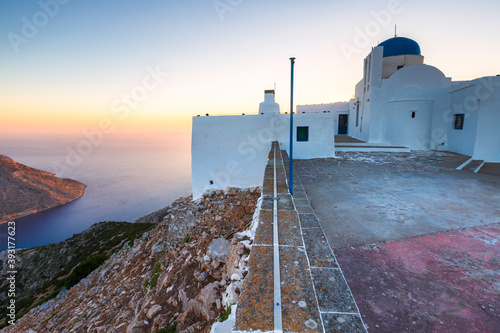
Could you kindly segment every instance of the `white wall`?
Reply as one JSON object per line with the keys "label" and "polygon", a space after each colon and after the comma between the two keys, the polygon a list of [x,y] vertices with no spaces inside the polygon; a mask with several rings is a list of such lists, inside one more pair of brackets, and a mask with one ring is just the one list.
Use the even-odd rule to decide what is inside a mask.
{"label": "white wall", "polygon": [[[451,99],[451,105],[444,116],[448,122],[447,130],[448,148],[452,151],[472,156],[475,159],[490,162],[500,163],[500,77],[485,77],[474,80],[462,82],[454,82],[450,93]],[[465,114],[463,130],[455,130],[453,127],[454,114]]]}
{"label": "white wall", "polygon": [[370,86],[374,88],[378,88],[381,87],[383,66],[383,60],[384,62],[383,53],[383,47],[375,47],[372,52],[371,69]]}
{"label": "white wall", "polygon": [[[262,185],[265,167],[267,163],[271,142],[277,140],[282,144],[282,149],[289,151],[289,114],[265,114],[258,115],[193,117],[192,132],[192,180],[193,198],[197,199],[206,191],[212,189],[224,189],[228,187],[237,187],[244,188]],[[303,159],[329,157],[335,157],[333,122],[333,113],[310,113],[308,114],[294,114],[294,159]],[[296,132],[297,126],[309,126],[309,140],[305,142],[296,142]]]}
{"label": "white wall", "polygon": [[349,107],[349,102],[334,102],[336,103],[315,104],[297,105],[296,109],[297,113],[323,113],[324,111],[333,112],[347,112]]}
{"label": "white wall", "polygon": [[475,97],[480,99],[478,110],[479,115],[474,153],[473,158],[489,162],[500,163],[500,79],[499,75],[494,77],[486,77],[476,80]]}
{"label": "white wall", "polygon": [[307,113],[325,113],[325,111],[333,114],[332,119],[333,117],[334,125],[333,123],[334,134],[336,135],[338,134],[339,114],[349,114],[348,123],[348,134],[350,134],[350,128],[351,124],[349,112],[350,102],[335,102],[337,103],[322,104],[302,105],[298,105],[296,109],[298,114]]}
{"label": "white wall", "polygon": [[[367,65],[366,74],[358,83],[355,88],[355,95],[354,102],[359,101],[359,126],[355,127],[356,113],[356,108],[352,109],[350,118],[354,120],[354,125],[349,128],[349,135],[364,141],[377,142],[381,142],[382,138],[377,121],[380,120],[378,117],[381,110],[372,104],[373,101],[377,102],[378,95],[382,82],[383,47],[375,47],[365,59]],[[372,128],[376,129],[372,133]]]}
{"label": "white wall", "polygon": [[[446,121],[447,141],[448,150],[473,157],[478,123],[479,110],[476,106],[477,97],[474,97],[475,83],[472,81],[455,85],[451,88],[450,97],[451,105],[445,112],[444,117]],[[463,129],[459,130],[454,129],[454,114],[465,114]],[[466,106],[465,102],[470,100],[470,102]]]}
{"label": "white wall", "polygon": [[[410,101],[388,103],[386,117],[386,128],[384,140],[388,144],[405,146],[415,150],[426,150],[430,149],[430,143],[429,139],[431,136],[432,124],[433,100]],[[412,119],[412,112],[415,112],[415,117]]]}
{"label": "white wall", "polygon": [[262,185],[264,171],[272,141],[276,140],[276,132],[279,127],[275,122],[280,115],[243,115],[239,116],[223,116],[193,117],[192,130],[192,144],[191,148],[192,160],[192,179],[193,199],[197,199],[206,191],[210,189],[224,189],[228,187],[237,187],[244,188]]}
{"label": "white wall", "polygon": [[326,103],[324,104],[319,104],[301,105],[297,105],[296,108],[296,112],[299,113],[323,113],[324,111],[333,112],[335,108],[335,107],[334,103]]}
{"label": "white wall", "polygon": [[359,101],[359,118],[358,127],[355,126],[356,114],[356,109],[355,107],[350,117],[354,122],[354,126],[350,126],[350,132],[349,132],[351,136],[364,141],[368,141],[369,137],[370,128],[371,108],[371,104],[365,101],[363,90],[364,88],[364,82],[362,79],[355,87],[355,103]]}
{"label": "white wall", "polygon": [[355,124],[356,126],[356,106],[355,101],[356,100],[352,99],[347,103],[347,108],[349,116],[348,121],[348,135],[350,136],[354,136],[357,130]]}
{"label": "white wall", "polygon": [[[424,65],[410,65],[402,68],[396,72],[389,78],[382,81],[382,87],[378,93],[374,92],[372,117],[377,118],[377,122],[371,121],[378,126],[372,125],[371,132],[382,133],[382,142],[397,145],[403,145],[416,150],[434,149],[446,138],[442,136],[446,133],[442,115],[449,105],[449,92],[451,81],[438,69],[432,66]],[[415,118],[411,118],[411,111],[417,112]],[[370,142],[381,142],[371,140],[374,135],[370,135]]]}
{"label": "white wall", "polygon": [[[293,119],[293,138],[294,142],[293,151],[293,159],[307,159],[316,158],[335,157],[334,126],[334,114],[330,113],[305,113],[303,114],[294,114]],[[289,155],[289,146],[290,139],[289,128],[289,114],[282,114],[280,124],[284,124],[286,130],[280,132],[278,139],[282,144],[281,148],[286,150]],[[309,142],[296,142],[297,126],[309,126]]]}

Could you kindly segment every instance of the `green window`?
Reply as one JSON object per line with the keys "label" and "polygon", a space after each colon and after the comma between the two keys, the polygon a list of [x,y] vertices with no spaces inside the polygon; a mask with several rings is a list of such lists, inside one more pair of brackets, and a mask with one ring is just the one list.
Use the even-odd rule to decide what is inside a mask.
{"label": "green window", "polygon": [[309,127],[307,126],[303,126],[301,127],[297,127],[297,141],[300,142],[304,142],[308,141],[308,131]]}

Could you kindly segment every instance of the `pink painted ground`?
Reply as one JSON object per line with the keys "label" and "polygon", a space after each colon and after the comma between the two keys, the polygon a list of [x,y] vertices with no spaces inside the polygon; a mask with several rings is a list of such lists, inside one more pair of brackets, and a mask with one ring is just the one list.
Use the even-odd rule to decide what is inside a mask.
{"label": "pink painted ground", "polygon": [[339,263],[351,288],[369,332],[500,332],[500,224],[490,226],[417,237],[401,241],[340,249],[335,251]]}

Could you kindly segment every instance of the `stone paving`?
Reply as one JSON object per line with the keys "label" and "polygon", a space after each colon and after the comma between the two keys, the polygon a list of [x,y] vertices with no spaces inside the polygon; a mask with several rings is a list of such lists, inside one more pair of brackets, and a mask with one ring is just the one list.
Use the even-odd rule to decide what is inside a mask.
{"label": "stone paving", "polygon": [[[277,185],[279,249],[281,289],[281,299],[283,332],[324,332],[308,261],[300,229],[299,218],[288,190],[285,171],[279,150],[277,150]],[[257,229],[249,263],[249,272],[244,282],[244,287],[241,293],[236,316],[235,331],[253,331],[270,332],[274,331],[274,309],[273,236],[274,162],[271,158],[275,156],[270,153],[270,159],[265,171],[263,197],[260,214],[260,224]],[[273,144],[273,149],[279,147]]]}
{"label": "stone paving", "polygon": [[441,172],[443,168],[451,170],[455,168],[468,160],[469,156],[445,152],[431,152],[396,153],[384,152],[374,152],[370,153],[362,152],[337,152],[338,158],[333,158],[302,160],[294,161],[295,172],[302,183],[304,184],[330,180],[345,177],[356,177],[365,173],[376,174],[387,173],[388,169],[393,173],[407,172],[408,173],[423,172],[436,173]]}
{"label": "stone paving", "polygon": [[[483,173],[475,174],[469,170],[457,171],[456,167],[468,160],[468,156],[446,152],[370,153],[348,152],[338,153],[338,159],[321,159],[294,161],[294,169],[298,175],[294,182],[303,184],[306,193],[296,193],[303,231],[308,254],[314,246],[317,256],[309,256],[313,280],[324,282],[324,287],[316,287],[325,331],[340,331],[336,314],[323,313],[323,294],[342,289],[336,283],[340,277],[328,280],[323,277],[325,268],[316,270],[316,265],[337,265],[341,267],[369,332],[497,332],[500,321],[500,241],[500,177]],[[337,298],[338,310],[347,311],[353,304],[342,299],[341,293],[335,293],[330,299]],[[325,243],[330,244],[337,257],[326,255]],[[308,234],[308,227],[319,229],[318,225],[323,227],[324,239],[319,231]],[[313,209],[299,208],[308,197]],[[358,326],[356,320],[351,326],[351,330]],[[348,318],[342,317],[343,324],[349,322]]]}
{"label": "stone paving", "polygon": [[[316,295],[318,302],[324,328],[324,332],[366,332],[364,325],[357,306],[350,289],[339,266],[322,228],[311,206],[306,193],[299,178],[296,174],[294,178],[293,199],[295,207],[299,215],[303,239],[309,262]],[[289,172],[287,152],[282,152],[286,171]]]}

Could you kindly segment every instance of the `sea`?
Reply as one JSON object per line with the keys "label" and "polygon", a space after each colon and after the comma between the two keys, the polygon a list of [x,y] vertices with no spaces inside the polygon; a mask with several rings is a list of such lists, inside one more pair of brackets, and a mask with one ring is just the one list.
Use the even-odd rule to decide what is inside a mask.
{"label": "sea", "polygon": [[[169,205],[178,198],[191,195],[191,180],[190,133],[180,131],[160,133],[108,134],[101,136],[95,133],[59,134],[0,134],[0,153],[28,166],[56,173],[56,175],[77,180],[87,185],[84,195],[73,202],[15,220],[15,248],[28,248],[60,242],[100,221],[124,221],[133,222],[138,218]],[[7,223],[0,224],[0,251],[7,249]]]}

